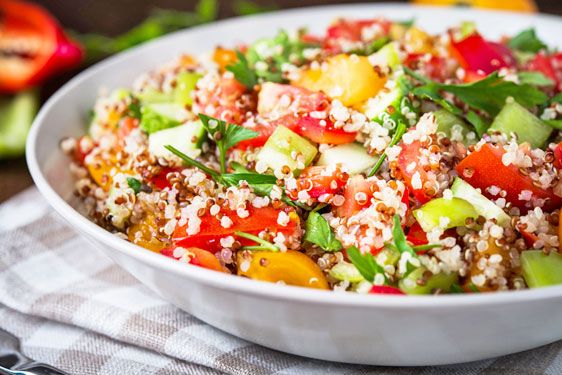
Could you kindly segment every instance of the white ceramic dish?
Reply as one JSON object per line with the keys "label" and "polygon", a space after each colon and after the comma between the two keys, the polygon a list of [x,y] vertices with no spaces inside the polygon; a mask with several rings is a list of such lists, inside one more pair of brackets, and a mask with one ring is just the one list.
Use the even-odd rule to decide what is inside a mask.
{"label": "white ceramic dish", "polygon": [[402,5],[348,5],[290,10],[253,17],[228,20],[172,34],[101,62],[77,76],[62,88],[45,104],[34,122],[27,144],[27,159],[34,181],[47,200],[68,222],[142,282],[171,302],[204,321],[229,333],[274,349],[314,358],[353,363],[385,365],[436,365],[476,360],[521,351],[562,339],[562,286],[526,291],[489,294],[408,297],[342,294],[259,282],[185,265],[117,238],[91,222],[76,210],[79,203],[72,199],[73,181],[68,169],[68,160],[59,150],[59,139],[69,135],[77,136],[85,132],[85,115],[94,102],[99,87],[129,87],[136,76],[184,52],[198,53],[209,50],[218,44],[229,46],[241,41],[251,42],[257,38],[274,34],[280,28],[293,28],[309,24],[311,31],[321,31],[337,16],[364,18],[381,15],[398,21],[415,17],[418,25],[435,33],[464,20],[474,20],[486,36],[498,38],[501,34],[511,34],[535,25],[541,38],[554,47],[562,47],[562,21],[558,17],[457,9],[414,7]]}

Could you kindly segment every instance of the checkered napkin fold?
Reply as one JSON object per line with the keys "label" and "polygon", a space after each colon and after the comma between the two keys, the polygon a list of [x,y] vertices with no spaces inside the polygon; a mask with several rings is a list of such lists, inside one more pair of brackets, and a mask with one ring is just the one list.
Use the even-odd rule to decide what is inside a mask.
{"label": "checkered napkin fold", "polygon": [[491,374],[506,373],[529,374],[562,374],[562,341],[530,351],[495,359],[445,367],[407,368],[385,368],[323,362],[285,354],[244,341],[213,328],[162,300],[81,237],[51,210],[35,188],[31,188],[0,206],[0,327],[20,337],[24,354],[32,358],[55,366],[71,374],[258,374],[332,375],[355,374]]}

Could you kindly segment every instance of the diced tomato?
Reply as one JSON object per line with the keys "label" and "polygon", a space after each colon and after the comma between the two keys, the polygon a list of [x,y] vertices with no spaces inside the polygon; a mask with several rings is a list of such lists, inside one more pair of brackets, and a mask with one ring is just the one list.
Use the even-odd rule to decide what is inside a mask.
{"label": "diced tomato", "polygon": [[562,53],[558,53],[550,56],[546,56],[543,52],[539,52],[533,59],[527,62],[524,66],[524,70],[540,72],[555,83],[555,87],[558,92],[561,88],[562,78]]}
{"label": "diced tomato", "polygon": [[459,62],[462,67],[466,70],[477,72],[480,71],[487,75],[504,67],[510,67],[507,61],[510,58],[503,55],[504,48],[499,48],[497,44],[486,41],[478,32],[473,34],[457,42],[451,37],[451,53]]}
{"label": "diced tomato", "polygon": [[124,140],[128,137],[131,132],[139,126],[139,119],[132,117],[124,117],[119,121],[117,131],[117,137],[119,141],[119,142],[124,143]]}
{"label": "diced tomato", "polygon": [[335,128],[333,122],[327,118],[325,119],[314,118],[306,115],[299,119],[292,130],[298,134],[318,143],[332,144],[336,145],[350,143],[354,141],[357,135],[357,132],[347,132],[341,128]]}
{"label": "diced tomato", "polygon": [[155,187],[161,190],[171,187],[171,186],[167,178],[167,174],[174,172],[180,172],[184,169],[183,168],[179,168],[163,167],[161,171],[156,175],[152,177],[149,181],[153,183]]}
{"label": "diced tomato", "polygon": [[29,2],[13,0],[1,0],[0,5],[0,12],[2,19],[0,26],[0,32],[2,39],[2,45],[0,49],[0,62],[2,66],[0,70],[0,91],[12,93],[33,86],[37,86],[53,75],[61,71],[70,69],[78,65],[82,60],[83,54],[80,46],[68,38],[56,20],[40,5]]}
{"label": "diced tomato", "polygon": [[[271,112],[275,110],[278,112],[285,112],[294,114],[308,113],[312,111],[324,111],[328,109],[330,101],[324,93],[312,91],[302,87],[286,84],[280,84],[271,82],[263,83],[258,96],[258,113],[263,114]],[[287,97],[288,99],[285,107],[280,106],[281,97]]]}
{"label": "diced tomato", "polygon": [[420,224],[416,221],[410,228],[406,237],[407,241],[409,241],[415,246],[428,244],[427,236],[425,232],[422,228]]}
{"label": "diced tomato", "polygon": [[335,24],[334,24],[327,29],[324,42],[324,49],[328,50],[335,53],[341,50],[338,40],[344,40],[354,42],[362,41],[362,33],[364,28],[371,27],[375,24],[379,25],[383,34],[386,35],[389,33],[391,25],[390,21],[382,19],[368,20],[356,20],[338,19]]}
{"label": "diced tomato", "polygon": [[389,294],[402,295],[406,295],[406,294],[396,287],[383,285],[379,286],[373,285],[369,292],[369,294]]}
{"label": "diced tomato", "polygon": [[[401,151],[398,157],[399,168],[404,179],[408,187],[412,193],[421,204],[425,203],[432,198],[425,195],[424,185],[428,180],[428,176],[421,162],[421,154],[419,151],[421,147],[420,141],[415,141],[409,144],[401,143]],[[419,176],[419,182],[421,183],[421,187],[416,182],[416,187],[412,186],[412,181],[417,173]],[[409,166],[414,163],[413,167]],[[417,175],[415,179],[417,181]]]}
{"label": "diced tomato", "polygon": [[341,166],[339,165],[335,167],[319,166],[314,166],[305,168],[297,179],[297,191],[291,191],[287,190],[287,194],[293,199],[297,199],[299,191],[306,191],[311,198],[317,198],[325,194],[338,194],[346,184],[349,178],[348,174],[342,171]]}
{"label": "diced tomato", "polygon": [[[194,247],[186,248],[188,254],[190,258],[189,264],[195,265],[204,268],[220,272],[224,272],[223,268],[220,263],[218,259],[209,251]],[[161,250],[161,254],[177,260],[181,258],[181,257],[176,258],[174,255],[174,251],[178,246],[172,245]]]}
{"label": "diced tomato", "polygon": [[[92,148],[85,149],[83,146],[83,142],[84,138],[89,138],[89,137],[85,136],[81,136],[83,137],[78,138],[76,143],[76,147],[74,153],[74,158],[79,164],[83,166],[85,165],[84,161],[87,155],[91,152]],[[88,139],[88,143],[93,143],[92,139]]]}
{"label": "diced tomato", "polygon": [[442,81],[451,76],[453,72],[448,67],[446,61],[443,57],[433,56],[428,60],[427,59],[426,54],[416,54],[412,53],[407,55],[406,59],[404,60],[404,64],[411,69],[419,69],[421,65],[425,72],[425,76],[434,80]]}
{"label": "diced tomato", "polygon": [[[234,78],[228,75],[223,75],[216,81],[216,85],[208,85],[208,87],[196,88],[196,93],[193,107],[194,113],[200,113],[232,123],[240,125],[245,121],[247,112],[255,110],[255,98],[251,92]],[[244,100],[240,99],[244,96]],[[245,104],[241,105],[242,101]]]}
{"label": "diced tomato", "polygon": [[[502,157],[505,151],[502,147],[485,144],[480,150],[472,153],[465,158],[457,165],[456,170],[460,176],[476,188],[480,188],[483,194],[493,199],[486,191],[486,187],[495,186],[506,191],[505,199],[525,212],[537,204],[537,199],[545,200],[544,210],[549,211],[562,205],[562,198],[554,194],[552,188],[544,189],[535,186],[532,179],[528,176],[522,175],[516,165],[512,164],[505,166],[502,161]],[[519,200],[519,194],[525,190],[532,191],[532,197],[531,201]]]}
{"label": "diced tomato", "polygon": [[[277,222],[281,210],[269,207],[256,208],[249,204],[247,208],[249,216],[241,219],[236,212],[226,208],[221,209],[220,214],[224,215],[232,221],[228,228],[221,225],[221,220],[216,216],[211,215],[208,208],[203,215],[198,217],[201,221],[198,234],[187,234],[189,221],[185,224],[176,226],[173,236],[173,241],[175,245],[185,247],[193,247],[204,248],[214,253],[222,248],[220,243],[220,239],[230,236],[234,236],[235,231],[240,231],[255,235],[257,235],[262,231],[269,231],[270,234],[274,235],[279,232],[283,233],[287,237],[292,235],[296,232],[299,225],[299,220],[297,215],[293,213],[289,213],[290,220],[286,226],[281,225]],[[253,241],[243,238],[236,238],[243,245],[254,245]]]}
{"label": "diced tomato", "polygon": [[[340,217],[350,217],[354,215],[364,208],[370,206],[370,197],[372,197],[372,193],[371,188],[372,182],[367,180],[360,174],[351,177],[345,187],[344,194],[345,201],[343,205],[337,207],[337,215]],[[364,203],[357,202],[355,198],[357,193],[364,193],[367,198]]]}

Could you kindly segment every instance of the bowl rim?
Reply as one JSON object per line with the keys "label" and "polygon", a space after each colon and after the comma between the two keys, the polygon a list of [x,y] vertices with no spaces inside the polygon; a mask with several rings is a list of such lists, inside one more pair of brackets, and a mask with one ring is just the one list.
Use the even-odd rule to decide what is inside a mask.
{"label": "bowl rim", "polygon": [[[45,119],[52,107],[69,91],[80,85],[82,81],[109,67],[123,58],[142,53],[161,41],[173,38],[181,34],[211,29],[219,25],[233,25],[250,19],[274,17],[289,17],[297,12],[332,11],[339,15],[345,9],[400,10],[455,12],[460,10],[437,7],[389,3],[367,4],[331,5],[290,9],[249,16],[231,18],[174,32],[130,49],[100,61],[77,75],[55,92],[42,107],[34,120],[27,139],[26,148],[26,159],[29,170],[36,186],[51,206],[81,233],[91,237],[111,249],[157,269],[223,290],[271,300],[293,301],[331,306],[350,306],[364,308],[391,309],[397,308],[416,310],[422,309],[445,308],[451,309],[460,307],[519,303],[562,298],[562,285],[542,288],[488,293],[475,293],[432,296],[363,295],[283,285],[249,279],[181,263],[169,258],[141,248],[112,234],[82,215],[61,197],[50,185],[42,171],[36,153],[39,131],[48,124]],[[467,18],[486,12],[500,16],[521,13],[488,10],[462,9],[463,13],[468,13]],[[542,14],[523,15],[521,16],[562,21],[562,17]]]}

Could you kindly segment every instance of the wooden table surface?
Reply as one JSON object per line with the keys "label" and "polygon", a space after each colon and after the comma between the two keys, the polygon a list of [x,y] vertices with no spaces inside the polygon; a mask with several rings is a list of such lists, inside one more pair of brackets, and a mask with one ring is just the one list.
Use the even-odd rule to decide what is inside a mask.
{"label": "wooden table surface", "polygon": [[[117,35],[129,29],[143,20],[153,7],[168,9],[192,10],[198,0],[122,0],[118,1],[112,0],[81,1],[71,0],[40,0],[39,2],[55,15],[63,26],[82,32],[94,32],[109,35]],[[0,203],[6,199],[29,186],[33,183],[26,166],[24,157],[15,159],[0,161]],[[281,9],[296,7],[346,3],[346,1],[328,0],[254,0],[255,3],[268,4],[275,3]],[[538,0],[537,3],[541,12],[547,13],[562,14],[562,0]],[[52,80],[42,91],[42,99],[44,100],[67,80],[79,71],[74,71]],[[231,1],[220,1],[219,18],[226,18],[234,15],[230,5]],[[355,2],[374,2],[372,1],[352,0]]]}

